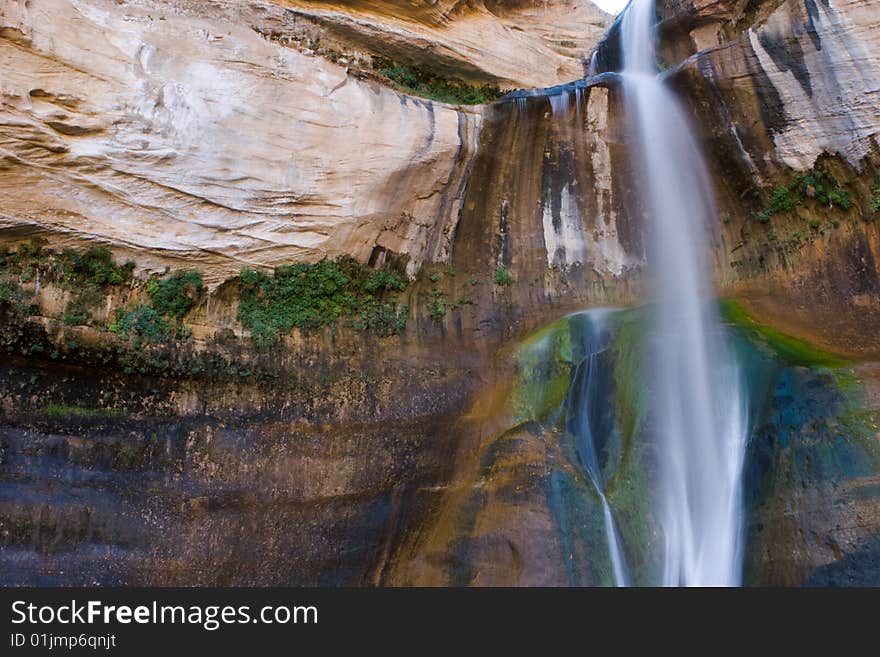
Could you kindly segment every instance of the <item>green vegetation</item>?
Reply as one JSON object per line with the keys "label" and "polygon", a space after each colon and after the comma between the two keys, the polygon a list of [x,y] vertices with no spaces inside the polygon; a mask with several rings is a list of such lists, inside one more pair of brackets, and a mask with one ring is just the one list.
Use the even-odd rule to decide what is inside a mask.
{"label": "green vegetation", "polygon": [[494,275],[494,281],[496,285],[504,286],[508,286],[512,284],[513,280],[512,276],[507,269],[502,266],[498,266],[495,270]]}
{"label": "green vegetation", "polygon": [[773,216],[793,211],[797,205],[802,203],[809,199],[813,199],[822,205],[846,211],[850,209],[853,205],[847,190],[840,186],[832,176],[819,169],[814,169],[800,176],[787,186],[776,188],[771,195],[768,205],[765,209],[755,214],[755,220],[761,223],[769,223]]}
{"label": "green vegetation", "polygon": [[139,304],[134,309],[117,308],[116,313],[116,319],[109,329],[114,332],[129,338],[134,338],[148,342],[161,342],[173,337],[175,325],[150,306]]}
{"label": "green vegetation", "polygon": [[44,407],[43,412],[47,417],[56,419],[77,418],[88,419],[106,417],[120,417],[125,415],[124,411],[120,409],[90,408],[79,405],[68,405],[57,403],[49,403]]}
{"label": "green vegetation", "polygon": [[174,273],[161,278],[151,278],[145,287],[150,299],[148,304],[141,303],[132,308],[116,308],[115,321],[109,326],[110,330],[127,338],[137,344],[143,342],[154,343],[161,342],[174,338],[186,337],[187,331],[182,323],[183,318],[204,295],[204,285],[201,273],[193,270],[187,270]]}
{"label": "green vegetation", "polygon": [[831,207],[836,206],[847,211],[852,205],[848,192],[839,186],[831,176],[820,170],[813,170],[795,180],[795,185],[800,193],[801,198],[814,198],[823,205]]}
{"label": "green vegetation", "polygon": [[345,317],[353,328],[385,337],[404,331],[409,306],[398,305],[396,293],[404,291],[408,285],[406,278],[398,273],[387,269],[373,270],[348,257],[335,260],[324,260],[313,264],[303,263],[275,268],[273,276],[250,269],[243,269],[238,279],[241,295],[239,317],[245,327],[249,329],[255,342],[261,345],[272,345],[294,328],[307,332],[333,325]]}
{"label": "green vegetation", "polygon": [[128,262],[123,265],[117,265],[108,249],[101,247],[78,252],[68,248],[54,258],[54,264],[49,277],[71,292],[72,298],[64,312],[62,319],[67,325],[85,325],[91,322],[93,309],[99,306],[112,290],[131,283],[134,263]]}
{"label": "green vegetation", "polygon": [[147,283],[146,290],[150,297],[152,307],[159,315],[171,317],[178,320],[182,319],[202,297],[204,293],[204,285],[201,273],[194,270],[188,270],[174,273],[164,278],[153,278]]}
{"label": "green vegetation", "polygon": [[802,340],[781,332],[773,328],[759,324],[753,320],[739,303],[731,299],[725,299],[720,302],[721,311],[725,321],[736,326],[746,332],[747,336],[757,343],[763,344],[772,350],[782,361],[792,365],[809,367],[814,366],[833,368],[839,368],[844,367],[848,364],[845,360],[827,353]]}
{"label": "green vegetation", "polygon": [[90,313],[88,307],[81,300],[73,300],[66,308],[62,318],[65,324],[71,326],[76,326],[88,324],[90,317]]}
{"label": "green vegetation", "polygon": [[102,247],[89,249],[82,253],[66,248],[57,258],[58,280],[67,288],[105,288],[110,286],[127,284],[131,282],[134,267],[134,263],[128,262],[121,266],[116,264],[109,250]]}
{"label": "green vegetation", "polygon": [[843,189],[833,189],[828,196],[828,205],[838,207],[844,210],[848,210],[852,207],[852,203],[847,191]]}
{"label": "green vegetation", "polygon": [[560,408],[567,395],[571,377],[573,356],[569,323],[568,319],[563,319],[550,324],[527,338],[516,352],[517,378],[508,402],[514,415],[514,422],[519,423],[533,420],[542,421]]}
{"label": "green vegetation", "polygon": [[872,215],[876,215],[880,210],[880,183],[872,189],[872,197],[870,203],[870,211]]}
{"label": "green vegetation", "polygon": [[442,320],[445,316],[447,312],[447,299],[445,294],[442,290],[434,288],[430,293],[430,300],[427,307],[430,317],[435,320]]}
{"label": "green vegetation", "polygon": [[450,307],[452,310],[456,310],[464,306],[469,305],[474,305],[474,300],[469,296],[464,296],[451,304]]}
{"label": "green vegetation", "polygon": [[19,245],[17,249],[0,252],[0,276],[7,280],[14,280],[16,285],[33,281],[41,271],[47,270],[49,253],[43,250],[39,244],[33,243]]}
{"label": "green vegetation", "polygon": [[[0,255],[0,278],[15,290],[19,300],[34,296],[37,291],[36,284],[54,283],[70,293],[70,300],[62,315],[64,323],[70,325],[89,324],[92,319],[92,311],[114,290],[131,283],[134,264],[130,262],[123,265],[117,265],[108,249],[101,247],[91,248],[83,252],[66,249],[60,253],[49,251],[34,243],[20,245],[15,251],[6,251]],[[24,290],[29,283],[34,285],[33,294]]]}
{"label": "green vegetation", "polygon": [[764,210],[756,215],[756,219],[761,223],[768,223],[773,215],[788,212],[794,209],[796,202],[792,197],[788,188],[776,188],[771,196],[769,206]]}
{"label": "green vegetation", "polygon": [[[247,350],[237,344],[226,345],[234,353],[196,352],[187,339],[190,333],[182,321],[207,294],[201,273],[189,269],[150,279],[139,294],[132,278],[134,264],[117,265],[107,249],[55,252],[41,248],[38,244],[26,244],[15,250],[0,251],[0,350],[23,355],[45,354],[50,360],[119,368],[126,373],[176,377],[274,377],[278,369],[275,362],[239,362]],[[295,326],[307,331],[343,320],[354,329],[384,336],[401,332],[406,326],[408,306],[398,304],[396,295],[409,287],[406,277],[390,269],[374,270],[347,259],[313,265],[304,264],[278,268],[274,276],[246,270],[233,281],[241,295],[240,318],[259,344],[271,344]],[[112,296],[117,304],[126,297],[136,299],[130,304],[117,307],[109,330],[123,339],[83,343],[32,319],[45,313],[40,304],[39,290],[48,284],[63,288],[70,296],[58,319],[68,326],[93,324],[93,309]]]}
{"label": "green vegetation", "polygon": [[25,344],[24,340],[27,326],[27,319],[30,313],[30,305],[26,296],[21,290],[19,286],[9,281],[0,279],[0,347],[10,353],[19,351],[26,356],[30,350],[30,345]]}
{"label": "green vegetation", "polygon": [[629,450],[641,426],[647,406],[643,367],[645,357],[642,337],[645,333],[648,320],[647,309],[643,307],[620,311],[615,317],[615,326],[611,349],[613,353],[614,375],[617,403],[615,407],[617,423],[621,430],[625,453]]}
{"label": "green vegetation", "polygon": [[505,93],[499,87],[490,85],[475,86],[455,81],[445,80],[424,71],[397,64],[389,60],[373,57],[373,67],[376,72],[390,81],[401,91],[433,100],[451,104],[471,105],[482,104],[498,99]]}

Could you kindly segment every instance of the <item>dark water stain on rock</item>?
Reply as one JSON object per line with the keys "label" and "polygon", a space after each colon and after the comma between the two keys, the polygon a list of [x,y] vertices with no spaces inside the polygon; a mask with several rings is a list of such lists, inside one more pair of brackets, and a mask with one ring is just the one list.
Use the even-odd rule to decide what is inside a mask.
{"label": "dark water stain on rock", "polygon": [[793,37],[770,32],[763,29],[759,34],[759,41],[781,72],[791,72],[807,94],[812,97],[813,92],[810,74],[805,62],[803,51],[797,39]]}

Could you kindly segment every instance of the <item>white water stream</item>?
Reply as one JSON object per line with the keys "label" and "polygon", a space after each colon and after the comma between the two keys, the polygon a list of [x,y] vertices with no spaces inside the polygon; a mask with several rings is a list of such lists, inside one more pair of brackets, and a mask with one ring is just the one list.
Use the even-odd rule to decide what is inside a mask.
{"label": "white water stream", "polygon": [[658,518],[662,527],[664,550],[662,584],[674,586],[735,586],[741,583],[742,522],[741,481],[747,426],[744,401],[735,362],[725,346],[714,302],[707,233],[716,216],[711,185],[705,162],[683,108],[658,73],[654,50],[656,13],[654,0],[632,0],[622,18],[623,77],[631,156],[640,175],[639,191],[648,224],[648,257],[654,322],[649,339],[652,415],[656,423],[659,478],[656,494]]}

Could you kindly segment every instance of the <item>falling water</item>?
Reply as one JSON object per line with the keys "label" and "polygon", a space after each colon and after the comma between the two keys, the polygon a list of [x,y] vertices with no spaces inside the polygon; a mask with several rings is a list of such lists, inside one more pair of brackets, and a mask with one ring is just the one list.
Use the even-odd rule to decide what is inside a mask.
{"label": "falling water", "polygon": [[641,181],[642,202],[650,222],[649,259],[653,289],[654,321],[650,347],[653,385],[653,415],[657,423],[659,477],[658,512],[663,534],[663,585],[734,586],[741,582],[741,479],[746,427],[744,405],[735,364],[727,352],[711,295],[713,291],[709,264],[707,231],[716,217],[707,168],[682,107],[657,73],[654,48],[656,12],[654,0],[632,0],[622,19],[623,74],[625,105],[632,136],[631,150]]}
{"label": "falling water", "polygon": [[553,94],[548,97],[550,103],[553,116],[558,119],[566,118],[568,116],[570,101],[570,93],[568,90],[564,90],[557,94]]}
{"label": "falling water", "polygon": [[603,376],[607,377],[611,370],[600,368],[599,356],[608,349],[609,338],[606,319],[609,311],[598,309],[580,315],[584,328],[578,345],[578,352],[581,359],[576,367],[566,402],[566,430],[576,438],[578,455],[602,503],[605,529],[614,578],[616,586],[627,586],[629,578],[613,516],[605,494],[605,485],[597,451],[600,444],[607,440],[613,421],[609,412],[608,385]]}

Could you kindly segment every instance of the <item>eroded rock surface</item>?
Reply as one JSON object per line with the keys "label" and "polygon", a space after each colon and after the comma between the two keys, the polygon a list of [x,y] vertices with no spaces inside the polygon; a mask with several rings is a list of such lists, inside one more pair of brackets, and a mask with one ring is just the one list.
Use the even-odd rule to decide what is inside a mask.
{"label": "eroded rock surface", "polygon": [[575,7],[566,2],[502,4],[413,3],[248,3],[82,0],[13,0],[0,9],[0,60],[2,64],[0,135],[4,154],[0,224],[6,240],[47,233],[55,244],[101,241],[148,270],[184,261],[201,267],[213,284],[231,276],[244,264],[265,266],[349,254],[365,262],[391,252],[407,259],[413,275],[424,261],[447,260],[481,123],[481,112],[403,96],[371,80],[362,79],[284,37],[302,29],[352,28],[342,41],[407,61],[408,54],[389,50],[396,42],[434,62],[448,61],[480,80],[515,85],[550,84],[581,76],[581,60],[603,29],[603,14],[589,4]]}
{"label": "eroded rock surface", "polygon": [[402,96],[379,85],[350,78],[342,67],[267,40],[250,27],[283,10],[273,5],[218,5],[211,3],[132,2],[120,5],[109,0],[16,0],[0,8],[0,56],[3,68],[0,131],[4,158],[0,197],[5,235],[54,234],[53,241],[98,241],[134,258],[144,267],[186,262],[204,269],[212,283],[226,279],[244,264],[262,265],[348,254],[365,261],[383,248],[409,257],[414,272],[423,259],[442,258],[455,227],[457,192],[475,147],[480,121],[478,113]]}
{"label": "eroded rock surface", "polygon": [[[183,375],[174,381],[51,362],[50,349],[30,361],[3,355],[0,465],[9,496],[0,499],[5,583],[376,583],[581,584],[608,580],[570,564],[592,558],[584,541],[574,550],[549,530],[584,518],[546,499],[579,500],[584,491],[548,474],[562,460],[554,434],[510,423],[493,391],[511,376],[510,345],[530,329],[572,310],[639,300],[643,218],[628,169],[620,93],[614,74],[468,109],[403,96],[283,38],[306,24],[325,40],[474,80],[545,86],[580,75],[579,47],[563,44],[580,19],[558,26],[567,3],[166,2],[155,0],[11,0],[0,7],[0,243],[48,237],[51,248],[101,243],[144,269],[196,267],[217,285],[247,265],[266,266],[349,254],[370,264],[401,263],[416,280],[402,296],[410,321],[400,336],[362,339],[344,331],[286,337],[273,353],[257,352],[242,333],[234,285],[221,287],[188,314],[193,348],[235,352],[278,364],[275,375],[257,383]],[[693,110],[716,181],[721,225],[714,242],[719,285],[781,328],[854,355],[880,354],[878,239],[873,206],[878,166],[878,14],[868,1],[663,2],[667,75]],[[842,582],[873,558],[876,475],[866,471],[843,483],[832,478],[800,497],[772,490],[752,516],[754,581],[771,583]],[[789,427],[784,411],[800,400],[781,387],[772,398],[783,416],[766,423],[760,444],[786,490],[815,484],[811,436],[801,451],[777,440]],[[33,322],[72,354],[108,339],[106,327],[63,327],[61,302],[43,305]],[[851,202],[823,204],[800,178],[819,168]],[[796,207],[758,221],[780,187],[798,195]],[[840,441],[834,422],[823,416],[814,429],[822,440]],[[614,30],[595,61],[613,72]],[[99,320],[112,319],[109,301]]]}
{"label": "eroded rock surface", "polygon": [[547,87],[577,79],[583,75],[583,63],[610,23],[610,17],[589,1],[559,0],[548,2],[541,0],[484,0],[472,1],[450,0],[410,2],[403,0],[372,2],[357,0],[282,0],[281,4],[289,7],[308,24],[313,32],[335,42],[345,49],[373,53],[436,73],[478,82],[490,81],[507,88]]}

